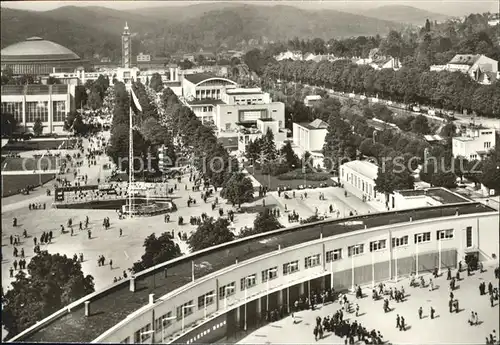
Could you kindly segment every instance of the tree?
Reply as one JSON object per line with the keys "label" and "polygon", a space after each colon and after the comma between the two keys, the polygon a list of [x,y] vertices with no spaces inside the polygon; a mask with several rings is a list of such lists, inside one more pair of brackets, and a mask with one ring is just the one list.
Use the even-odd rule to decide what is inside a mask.
{"label": "tree", "polygon": [[229,229],[229,220],[225,218],[220,218],[215,221],[213,217],[208,218],[201,224],[200,224],[196,230],[188,239],[188,243],[192,252],[197,251],[224,243],[234,240],[234,235]]}
{"label": "tree", "polygon": [[262,149],[261,153],[265,160],[270,161],[274,160],[277,156],[277,152],[275,143],[274,139],[274,135],[271,129],[269,127],[264,137],[264,139],[262,145]]}
{"label": "tree", "polygon": [[37,118],[34,123],[33,128],[34,135],[38,137],[39,136],[43,133],[43,129],[44,127],[41,119],[39,118]]}
{"label": "tree", "polygon": [[17,121],[13,115],[9,113],[2,113],[0,117],[0,125],[1,135],[4,136],[11,136],[17,126]]}
{"label": "tree", "polygon": [[221,192],[221,196],[231,202],[233,206],[238,205],[240,208],[242,203],[249,202],[253,200],[253,186],[251,180],[242,173],[234,173],[225,184]]}
{"label": "tree", "polygon": [[245,237],[258,234],[267,232],[278,229],[283,228],[283,226],[278,220],[274,214],[269,209],[265,209],[258,214],[255,218],[253,228],[246,228],[241,231],[239,237]]}
{"label": "tree", "polygon": [[92,87],[87,101],[88,105],[92,110],[96,110],[101,108],[103,104],[102,99],[97,88],[96,87]]}
{"label": "tree", "polygon": [[21,271],[16,275],[16,279],[12,284],[12,289],[8,290],[3,299],[2,323],[8,332],[8,338],[10,338],[67,305],[93,292],[94,288],[93,276],[84,276],[79,262],[59,254],[52,254],[42,251],[40,255],[35,255],[27,265],[28,275]]}
{"label": "tree", "polygon": [[262,147],[263,141],[262,137],[257,139],[249,142],[246,147],[245,152],[245,157],[250,160],[255,165],[255,161],[260,158]]}
{"label": "tree", "polygon": [[388,202],[388,196],[397,190],[414,189],[414,178],[410,169],[410,163],[401,157],[396,152],[383,159],[381,164],[378,165],[378,170],[377,177],[375,180],[375,191],[386,194],[386,205]]}
{"label": "tree", "polygon": [[160,92],[163,88],[163,82],[160,74],[158,73],[154,73],[152,76],[150,82],[149,80],[149,85],[151,89],[152,89],[156,92]]}
{"label": "tree", "polygon": [[158,238],[154,233],[148,236],[144,241],[143,247],[145,248],[145,252],[142,256],[141,259],[133,264],[132,271],[136,273],[159,264],[166,262],[182,255],[179,245],[174,243],[169,233],[164,232]]}
{"label": "tree", "polygon": [[455,134],[456,130],[456,126],[455,124],[451,122],[452,123],[446,123],[448,124],[444,125],[440,132],[441,136],[446,137],[453,137]]}
{"label": "tree", "polygon": [[496,189],[495,190],[497,194],[500,189],[500,147],[497,145],[495,149],[490,152],[490,156],[482,162],[482,174],[479,179],[482,184],[488,188]]}
{"label": "tree", "polygon": [[300,166],[300,162],[299,158],[295,152],[294,152],[290,142],[289,141],[280,149],[281,156],[285,159],[285,163],[288,165],[289,169],[292,169],[297,168]]}
{"label": "tree", "polygon": [[416,118],[412,121],[411,126],[412,130],[414,133],[421,134],[425,135],[430,133],[430,129],[428,121],[426,116],[420,115],[419,115],[415,117]]}

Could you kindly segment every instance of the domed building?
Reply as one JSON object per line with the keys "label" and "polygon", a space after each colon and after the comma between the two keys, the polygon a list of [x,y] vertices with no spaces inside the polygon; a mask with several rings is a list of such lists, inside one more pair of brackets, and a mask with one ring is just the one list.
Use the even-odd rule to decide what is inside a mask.
{"label": "domed building", "polygon": [[69,49],[57,43],[38,37],[31,37],[22,42],[11,45],[1,50],[1,67],[2,71],[7,67],[11,68],[14,75],[23,75],[27,74],[41,76],[56,72],[74,72],[76,68],[85,65],[85,62],[75,53]]}

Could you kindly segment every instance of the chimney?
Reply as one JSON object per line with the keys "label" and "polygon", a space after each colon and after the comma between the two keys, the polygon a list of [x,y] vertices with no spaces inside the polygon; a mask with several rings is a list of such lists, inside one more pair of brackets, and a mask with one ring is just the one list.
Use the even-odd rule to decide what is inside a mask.
{"label": "chimney", "polygon": [[149,294],[149,302],[150,306],[152,304],[154,304],[154,296],[156,295],[152,294]]}
{"label": "chimney", "polygon": [[86,301],[84,302],[85,306],[85,316],[88,317],[91,315],[90,306],[90,301]]}
{"label": "chimney", "polygon": [[130,279],[130,292],[135,292],[136,286],[135,282],[135,278],[133,275]]}

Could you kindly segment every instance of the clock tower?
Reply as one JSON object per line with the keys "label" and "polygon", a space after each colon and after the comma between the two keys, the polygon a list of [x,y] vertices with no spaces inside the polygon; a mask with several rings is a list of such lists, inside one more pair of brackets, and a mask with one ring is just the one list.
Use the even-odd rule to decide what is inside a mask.
{"label": "clock tower", "polygon": [[131,39],[130,30],[129,32],[128,24],[126,23],[123,34],[122,35],[122,67],[125,68],[130,68],[132,63],[132,52]]}

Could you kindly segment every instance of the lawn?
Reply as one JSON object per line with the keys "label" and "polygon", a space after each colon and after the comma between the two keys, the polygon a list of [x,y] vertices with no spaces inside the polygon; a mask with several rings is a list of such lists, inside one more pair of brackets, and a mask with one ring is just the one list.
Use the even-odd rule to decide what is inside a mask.
{"label": "lawn", "polygon": [[[2,197],[13,195],[18,193],[20,189],[24,188],[29,185],[39,186],[40,178],[40,174],[29,174],[27,175],[2,175]],[[41,179],[43,184],[47,183],[55,178],[55,174],[41,174]]]}
{"label": "lawn", "polygon": [[65,158],[58,158],[54,156],[45,156],[43,159],[30,157],[31,158],[24,158],[2,157],[1,168],[2,171],[32,171],[39,168],[43,170],[52,170],[59,169],[61,163],[65,161]]}
{"label": "lawn", "polygon": [[43,150],[49,150],[58,149],[61,145],[61,149],[73,149],[77,141],[76,139],[64,140],[41,140],[31,139],[33,140],[22,141],[22,140],[14,142],[12,141],[2,148],[3,153],[11,151],[14,152],[24,151]]}
{"label": "lawn", "polygon": [[[331,180],[332,175],[323,172],[315,173],[306,173],[306,179],[301,178],[295,179],[280,179],[283,175],[274,176],[264,175],[261,172],[261,170],[255,169],[255,170],[250,166],[245,166],[248,172],[254,176],[255,178],[261,185],[269,188],[269,190],[273,191],[277,190],[277,187],[286,187],[289,189],[298,189],[299,186],[307,185],[309,189],[310,188],[315,188],[321,185],[335,186],[334,180]],[[296,172],[286,173],[285,176],[290,178]],[[313,179],[321,179],[321,181],[313,181]],[[294,176],[304,176],[301,174],[297,174]],[[327,179],[323,178],[327,177]]]}

